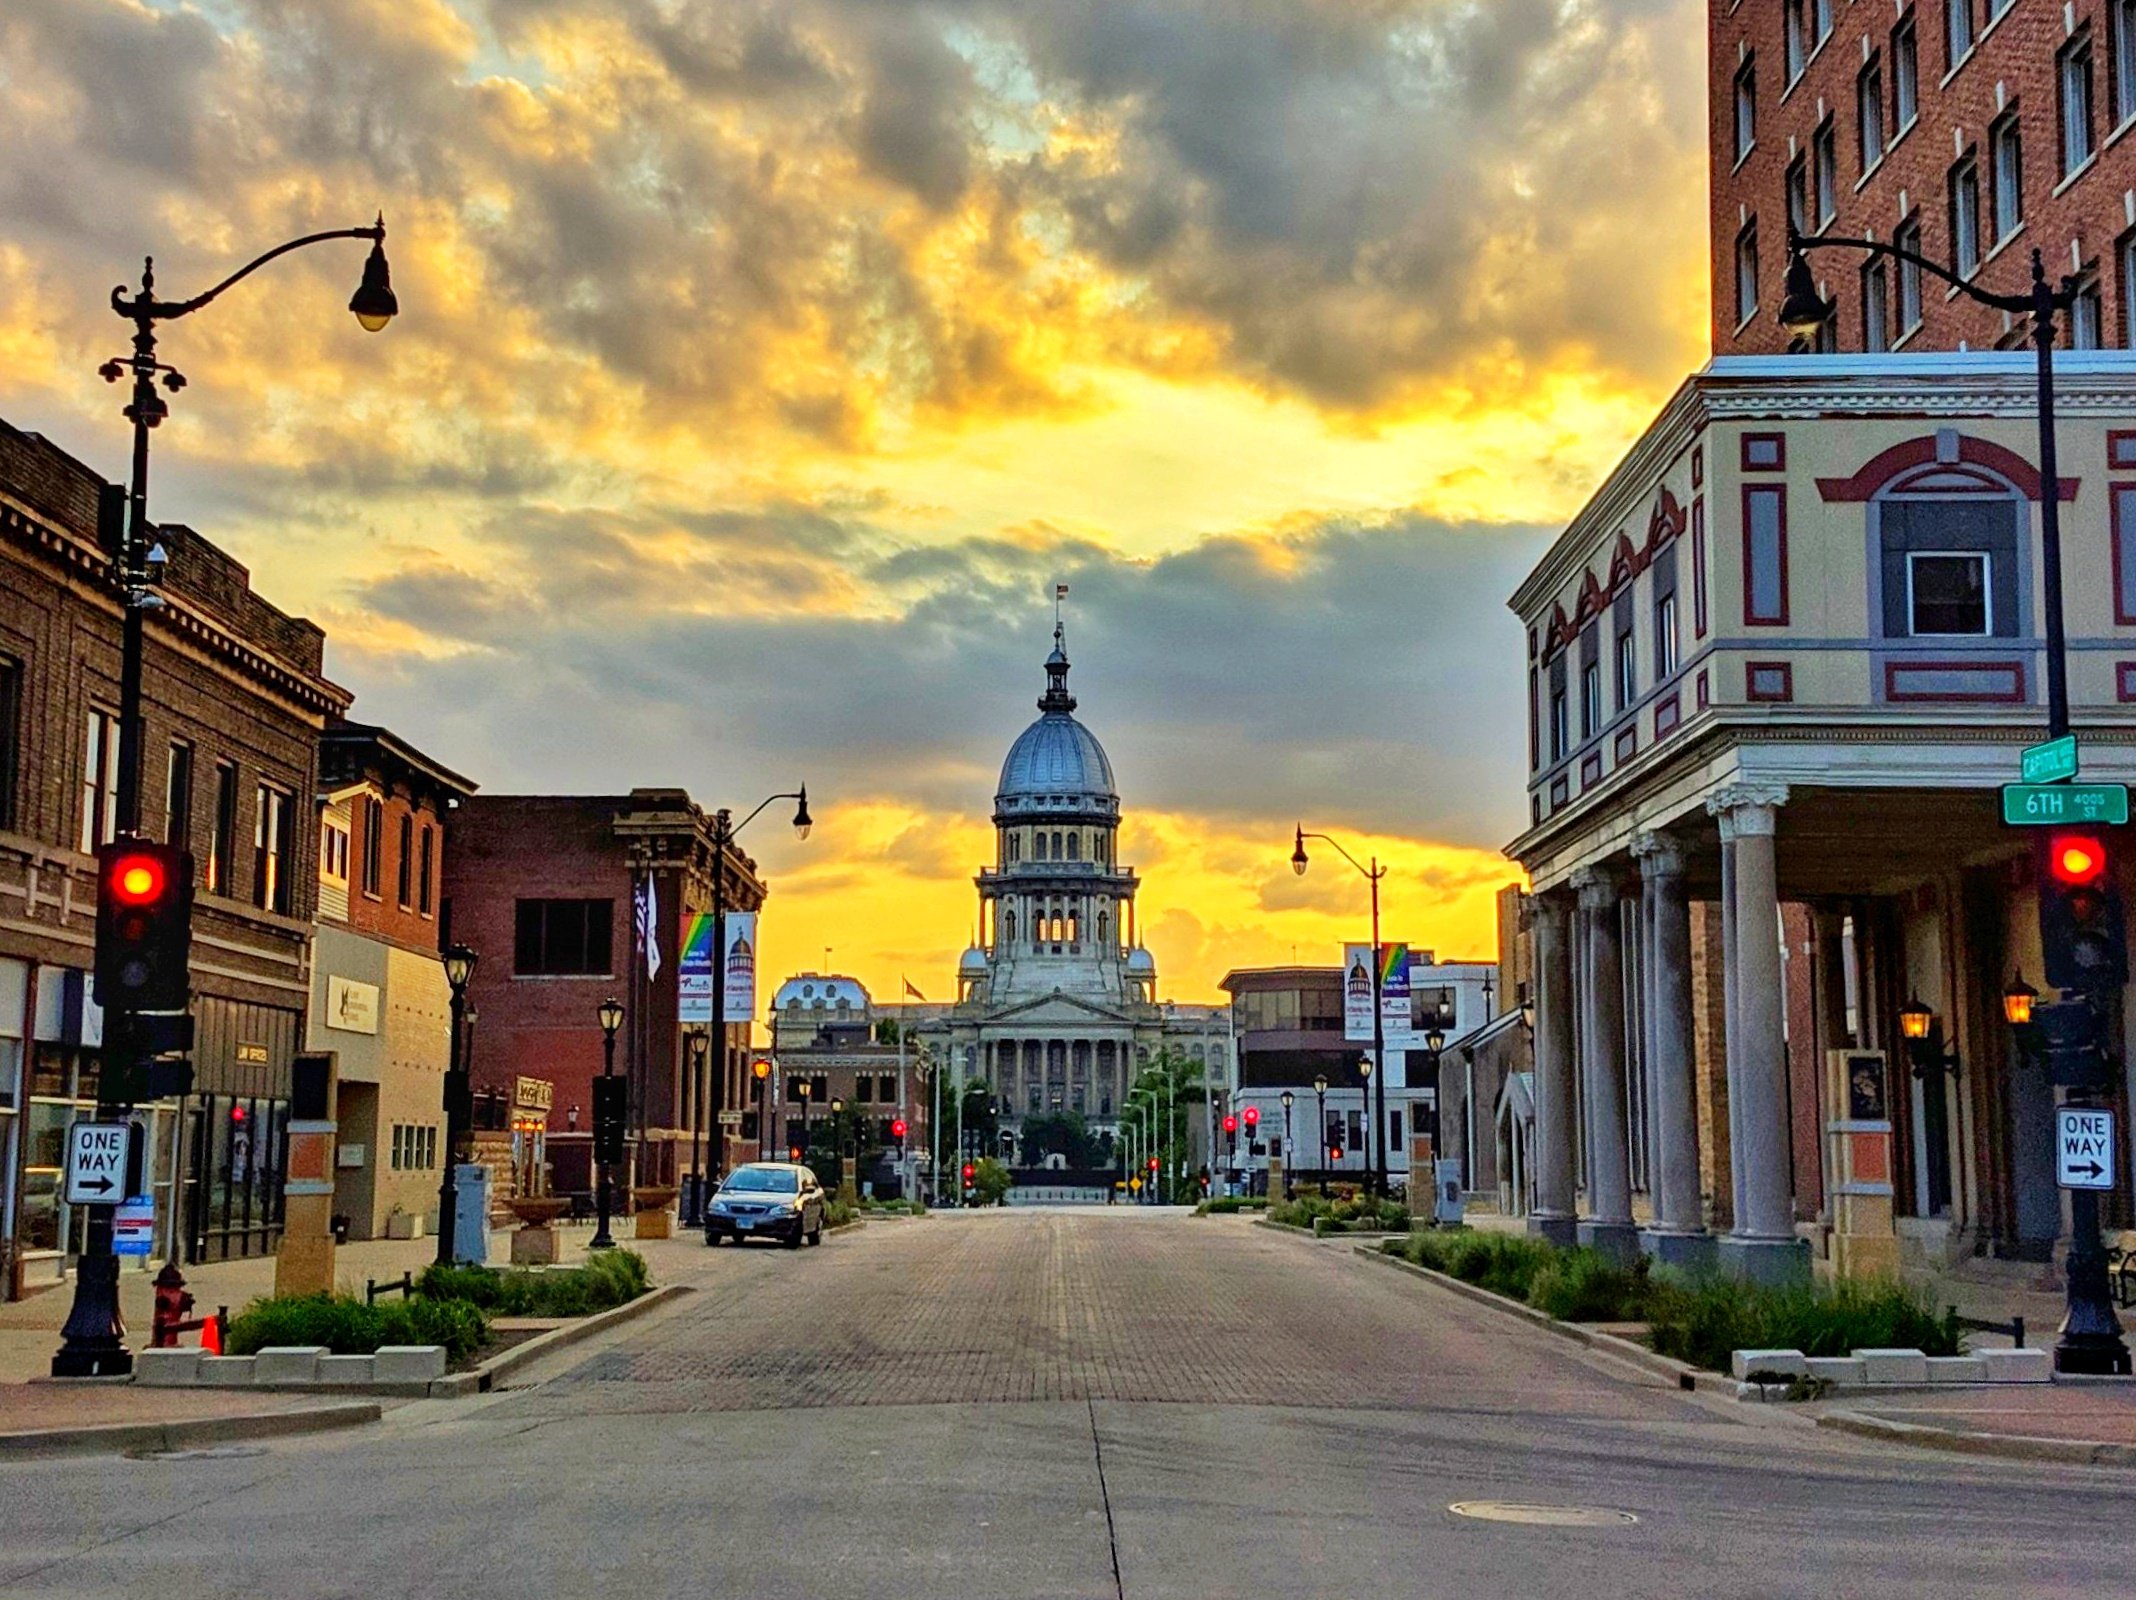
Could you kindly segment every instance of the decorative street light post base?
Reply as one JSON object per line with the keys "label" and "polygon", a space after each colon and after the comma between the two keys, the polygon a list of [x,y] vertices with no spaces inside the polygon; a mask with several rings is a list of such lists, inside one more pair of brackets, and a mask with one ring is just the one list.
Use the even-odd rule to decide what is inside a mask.
{"label": "decorative street light post base", "polygon": [[101,1254],[84,1253],[77,1262],[76,1296],[63,1332],[64,1344],[52,1357],[51,1376],[55,1378],[123,1377],[133,1372],[133,1357],[125,1342],[123,1321],[119,1309],[119,1258],[107,1250]]}

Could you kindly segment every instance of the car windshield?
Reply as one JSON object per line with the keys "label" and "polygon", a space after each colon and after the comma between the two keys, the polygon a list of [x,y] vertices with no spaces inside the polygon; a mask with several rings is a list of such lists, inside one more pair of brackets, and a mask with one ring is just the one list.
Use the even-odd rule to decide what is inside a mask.
{"label": "car windshield", "polygon": [[788,1194],[798,1191],[798,1175],[793,1171],[770,1167],[744,1167],[731,1174],[722,1186],[722,1192],[778,1193]]}

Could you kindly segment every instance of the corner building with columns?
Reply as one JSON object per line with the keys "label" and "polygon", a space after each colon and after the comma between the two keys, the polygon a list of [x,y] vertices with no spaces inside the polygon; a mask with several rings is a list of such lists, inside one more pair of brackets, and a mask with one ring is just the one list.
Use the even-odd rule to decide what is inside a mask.
{"label": "corner building with columns", "polygon": [[[1550,1238],[1775,1281],[1947,1265],[1969,1255],[2048,1261],[2066,1227],[2050,1138],[2056,1092],[2009,1018],[2006,991],[2042,988],[2033,830],[2003,824],[1997,794],[2046,730],[2037,421],[2029,355],[1718,357],[1689,378],[1511,599],[1526,637],[1530,825],[1508,848],[1530,873],[1536,1016],[1531,1229]],[[2086,780],[2136,781],[2136,355],[2070,353],[2055,362],[2070,695]],[[2127,1178],[2104,1206],[2109,1229],[2131,1223]],[[2127,829],[2103,832],[2129,895]],[[2115,1087],[2127,1172],[2128,1082]]]}
{"label": "corner building with columns", "polygon": [[1117,855],[1122,808],[1111,764],[1099,740],[1076,718],[1062,629],[1057,621],[1037,718],[1018,736],[1004,760],[995,798],[996,861],[978,873],[978,941],[960,957],[955,1006],[920,1024],[920,1034],[957,1083],[987,1082],[999,1100],[1004,1143],[1010,1146],[1027,1116],[1078,1114],[1098,1133],[1117,1133],[1119,1109],[1138,1072],[1166,1045],[1204,1068],[1205,1082],[1219,1090],[1228,1083],[1229,1008],[1159,1001],[1155,960],[1138,936],[1135,901],[1141,880]]}

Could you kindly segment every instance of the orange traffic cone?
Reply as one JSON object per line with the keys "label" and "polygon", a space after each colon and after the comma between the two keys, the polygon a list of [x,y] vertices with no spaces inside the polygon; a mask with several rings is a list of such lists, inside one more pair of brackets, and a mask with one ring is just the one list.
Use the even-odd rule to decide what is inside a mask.
{"label": "orange traffic cone", "polygon": [[205,1352],[218,1356],[223,1353],[219,1316],[211,1316],[205,1319],[201,1331],[201,1349]]}

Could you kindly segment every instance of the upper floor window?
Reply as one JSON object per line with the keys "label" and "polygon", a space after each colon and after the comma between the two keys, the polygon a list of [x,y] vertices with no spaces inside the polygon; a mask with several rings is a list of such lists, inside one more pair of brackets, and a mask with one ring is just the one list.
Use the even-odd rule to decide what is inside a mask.
{"label": "upper floor window", "polygon": [[1615,707],[1620,711],[1631,705],[1637,696],[1636,669],[1636,642],[1634,633],[1628,629],[1617,636],[1615,647]]}
{"label": "upper floor window", "polygon": [[1894,138],[1902,134],[1917,120],[1919,105],[1918,42],[1913,13],[1909,11],[1900,19],[1891,36],[1891,64]]}
{"label": "upper floor window", "polygon": [[1659,597],[1655,606],[1656,666],[1657,681],[1665,681],[1677,672],[1679,664],[1679,651],[1677,617],[1677,595],[1672,591]]}
{"label": "upper floor window", "polygon": [[1975,6],[1979,0],[1944,0],[1947,70],[1955,68],[1971,49],[1975,38]]}
{"label": "upper floor window", "polygon": [[166,800],[163,838],[164,842],[190,849],[193,776],[193,748],[185,741],[173,741],[169,747],[166,770]]}
{"label": "upper floor window", "polygon": [[1883,630],[1885,637],[2014,637],[2019,631],[2017,577],[2024,504],[2014,496],[1931,494],[1908,495],[1903,490],[1880,501],[1877,507]]}
{"label": "upper floor window", "polygon": [[2076,286],[2068,317],[2070,348],[2078,350],[2095,350],[2103,347],[2103,308],[2100,281],[2095,272],[2080,280]]}
{"label": "upper floor window", "polygon": [[1594,737],[1603,723],[1603,707],[1601,670],[1599,662],[1590,661],[1583,666],[1581,674],[1581,735],[1583,739]]}
{"label": "upper floor window", "polygon": [[1785,0],[1783,26],[1786,80],[1791,85],[1800,77],[1805,67],[1809,51],[1807,10],[1808,0]]}
{"label": "upper floor window", "polygon": [[1806,153],[1798,153],[1787,167],[1785,175],[1786,212],[1790,227],[1799,233],[1811,232],[1812,222],[1809,212],[1808,158]]}
{"label": "upper floor window", "polygon": [[404,813],[400,819],[397,870],[397,903],[403,909],[410,909],[413,903],[414,827],[412,816]]}
{"label": "upper floor window", "polygon": [[1865,263],[1862,268],[1863,348],[1866,352],[1881,352],[1890,349],[1890,272],[1887,258],[1878,256]]}
{"label": "upper floor window", "polygon": [[1783,626],[1789,621],[1786,492],[1783,484],[1747,484],[1743,490],[1744,620],[1747,625]]}
{"label": "upper floor window", "polygon": [[2136,231],[2123,237],[2118,246],[2122,315],[2122,335],[2124,343],[2136,349]]}
{"label": "upper floor window", "polygon": [[234,763],[218,762],[215,771],[214,812],[205,880],[208,892],[221,895],[230,895],[237,834],[238,770]]}
{"label": "upper floor window", "polygon": [[82,782],[82,800],[79,848],[86,854],[115,837],[117,826],[117,793],[119,781],[119,719],[115,714],[94,707],[88,712]]}
{"label": "upper floor window", "polygon": [[359,800],[359,809],[362,820],[362,890],[375,897],[382,895],[383,869],[384,805],[377,797],[366,795]]}
{"label": "upper floor window", "polygon": [[1739,327],[1748,322],[1757,311],[1759,298],[1757,230],[1754,218],[1738,236],[1735,249],[1736,293],[1736,322]]}
{"label": "upper floor window", "polygon": [[2109,0],[2113,62],[2114,119],[2116,126],[2136,117],[2136,0]]}
{"label": "upper floor window", "polygon": [[1970,277],[1980,265],[1980,185],[1977,163],[1969,154],[1952,167],[1948,182],[1952,271],[1962,277]]}
{"label": "upper floor window", "polygon": [[2021,135],[2017,113],[2012,109],[1991,126],[1990,133],[1992,208],[1997,243],[2011,237],[2022,223],[2024,217],[2022,184],[2023,174]]}
{"label": "upper floor window", "polygon": [[2071,175],[2090,161],[2095,152],[2093,52],[2089,27],[2080,28],[2058,54],[2058,68],[2062,169],[2064,176]]}
{"label": "upper floor window", "polygon": [[1991,631],[1989,570],[1991,559],[1985,552],[1909,552],[1907,556],[1907,597],[1909,632],[1914,636],[1987,636]]}
{"label": "upper floor window", "polygon": [[[1921,267],[1901,257],[1896,259],[1895,272],[1897,284],[1897,327],[1901,340],[1921,325],[1923,310]],[[1894,231],[1892,243],[1900,249],[1919,254],[1921,250],[1921,229],[1918,214],[1903,222]]]}
{"label": "upper floor window", "polygon": [[1834,31],[1834,0],[1812,0],[1812,12],[1814,24],[1814,35],[1816,46],[1821,47]]}
{"label": "upper floor window", "polygon": [[1857,77],[1857,91],[1860,171],[1866,173],[1881,161],[1885,148],[1885,138],[1882,67],[1880,58],[1872,56]]}
{"label": "upper floor window", "polygon": [[290,871],[293,848],[293,801],[287,793],[264,783],[257,788],[253,904],[285,915],[292,911]]}
{"label": "upper floor window", "polygon": [[1755,56],[1745,58],[1734,78],[1734,139],[1735,161],[1740,162],[1749,154],[1755,143],[1756,123]]}
{"label": "upper floor window", "polygon": [[612,971],[612,931],[614,907],[613,899],[521,899],[515,903],[515,975],[578,976],[610,975]]}
{"label": "upper floor window", "polygon": [[0,828],[14,828],[16,807],[21,737],[21,708],[22,664],[12,658],[0,656]]}
{"label": "upper floor window", "polygon": [[350,835],[347,825],[336,816],[322,817],[319,868],[321,881],[345,887],[348,881],[350,857]]}
{"label": "upper floor window", "polygon": [[420,830],[418,860],[418,911],[425,916],[431,915],[434,908],[436,829],[426,822]]}
{"label": "upper floor window", "polygon": [[1566,755],[1570,742],[1567,694],[1562,686],[1553,688],[1550,698],[1550,748],[1552,761],[1560,760]]}
{"label": "upper floor window", "polygon": [[1815,131],[1812,138],[1812,162],[1814,170],[1816,211],[1815,225],[1819,230],[1829,225],[1836,214],[1837,163],[1836,158],[1836,132],[1834,120],[1828,117]]}

